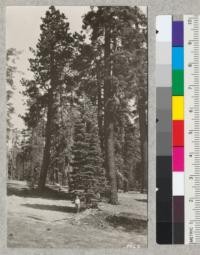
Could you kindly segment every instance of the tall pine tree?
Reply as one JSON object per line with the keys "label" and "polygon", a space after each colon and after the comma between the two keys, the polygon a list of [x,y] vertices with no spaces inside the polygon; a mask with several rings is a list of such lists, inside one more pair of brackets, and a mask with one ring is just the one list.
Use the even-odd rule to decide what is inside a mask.
{"label": "tall pine tree", "polygon": [[45,142],[42,165],[40,174],[39,187],[41,191],[44,189],[47,175],[50,165],[51,159],[52,139],[54,132],[58,128],[59,92],[62,87],[68,87],[69,82],[68,79],[71,75],[70,70],[70,64],[74,50],[74,38],[69,31],[69,24],[64,14],[63,14],[53,6],[51,6],[42,20],[42,24],[40,25],[41,33],[35,50],[31,49],[34,55],[34,58],[30,59],[30,69],[34,75],[34,80],[24,80],[23,84],[25,87],[25,95],[28,96],[29,104],[29,108],[25,118],[26,122],[30,126],[34,126],[40,118],[46,119],[45,136]]}

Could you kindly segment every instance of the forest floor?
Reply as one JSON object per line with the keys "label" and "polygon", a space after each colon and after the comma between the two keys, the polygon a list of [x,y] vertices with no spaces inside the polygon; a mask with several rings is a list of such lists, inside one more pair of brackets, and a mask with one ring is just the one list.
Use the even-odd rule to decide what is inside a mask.
{"label": "forest floor", "polygon": [[66,197],[66,192],[60,192],[53,190],[49,191],[41,196],[37,193],[29,190],[25,182],[17,181],[9,181],[8,186],[8,199],[7,203],[8,217],[8,247],[29,248],[124,248],[147,247],[147,195],[132,192],[128,193],[119,193],[119,205],[113,205],[101,202],[98,209],[88,209],[77,214],[75,211],[74,205],[70,199]]}

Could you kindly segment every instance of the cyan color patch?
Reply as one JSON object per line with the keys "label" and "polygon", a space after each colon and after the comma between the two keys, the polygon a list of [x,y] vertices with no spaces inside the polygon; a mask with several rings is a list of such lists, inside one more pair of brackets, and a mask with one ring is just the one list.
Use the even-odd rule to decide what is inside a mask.
{"label": "cyan color patch", "polygon": [[184,56],[183,47],[173,47],[172,50],[172,67],[173,71],[175,69],[182,70],[184,67]]}

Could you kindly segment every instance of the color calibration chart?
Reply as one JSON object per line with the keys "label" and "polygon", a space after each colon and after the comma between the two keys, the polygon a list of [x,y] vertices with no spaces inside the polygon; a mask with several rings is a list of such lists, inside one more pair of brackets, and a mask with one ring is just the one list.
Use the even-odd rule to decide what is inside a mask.
{"label": "color calibration chart", "polygon": [[156,122],[156,178],[157,187],[156,196],[156,213],[157,243],[162,244],[200,244],[200,16],[188,15],[180,16],[162,15],[156,17],[156,115],[157,113]]}

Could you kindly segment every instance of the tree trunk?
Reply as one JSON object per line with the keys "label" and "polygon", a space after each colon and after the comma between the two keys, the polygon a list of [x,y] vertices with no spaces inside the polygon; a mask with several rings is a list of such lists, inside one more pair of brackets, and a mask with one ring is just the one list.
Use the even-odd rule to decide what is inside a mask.
{"label": "tree trunk", "polygon": [[102,89],[100,77],[99,71],[99,67],[97,64],[97,80],[98,96],[97,98],[98,102],[98,131],[100,142],[101,152],[105,151],[104,150],[104,143],[103,126],[103,105],[102,100],[103,102],[102,97]]}
{"label": "tree trunk", "polygon": [[50,70],[50,87],[48,97],[48,98],[47,119],[45,137],[45,144],[43,158],[42,166],[40,175],[39,186],[39,190],[42,192],[44,190],[46,182],[47,174],[49,169],[51,153],[51,146],[52,132],[53,118],[55,115],[55,105],[54,103],[55,99],[54,90],[55,92],[56,78],[56,66],[54,56],[54,45],[51,45],[51,51]]}
{"label": "tree trunk", "polygon": [[111,77],[111,62],[110,58],[111,54],[111,46],[110,29],[109,25],[105,27],[105,47],[104,51],[105,65],[105,70],[104,91],[104,116],[105,138],[105,163],[110,183],[111,188],[110,197],[110,203],[113,204],[118,204],[117,182],[116,170],[115,168],[114,135],[114,121],[112,112],[112,108],[110,103],[113,97],[112,92],[112,85],[110,77]]}
{"label": "tree trunk", "polygon": [[110,184],[111,186],[110,201],[111,204],[118,204],[117,184],[117,179],[115,167],[115,163],[114,146],[114,126],[112,122],[113,121],[108,120],[107,126],[106,143],[106,150],[107,154],[106,157],[108,170],[109,174]]}
{"label": "tree trunk", "polygon": [[127,180],[123,180],[123,191],[124,193],[129,191],[129,184]]}
{"label": "tree trunk", "polygon": [[50,163],[50,158],[51,140],[51,131],[52,113],[52,107],[53,101],[52,96],[52,92],[50,92],[49,99],[48,109],[47,114],[47,119],[45,137],[45,144],[43,158],[42,166],[40,175],[39,184],[39,190],[42,191],[44,190],[46,182],[47,175]]}
{"label": "tree trunk", "polygon": [[145,97],[145,93],[144,91],[140,91],[138,97],[138,105],[139,121],[140,139],[140,143],[141,159],[141,163],[140,167],[141,167],[140,171],[141,175],[140,174],[141,182],[141,192],[145,192],[147,189],[147,131],[146,116]]}

